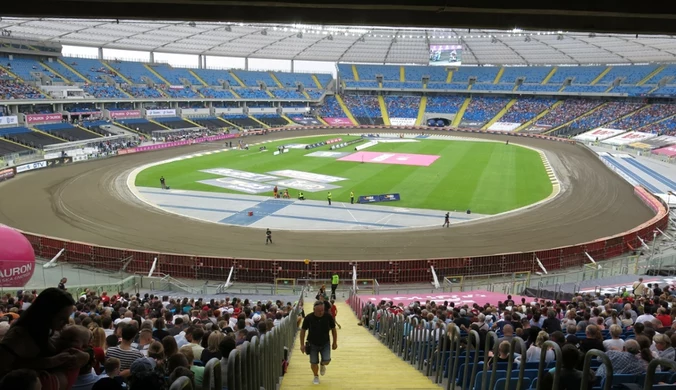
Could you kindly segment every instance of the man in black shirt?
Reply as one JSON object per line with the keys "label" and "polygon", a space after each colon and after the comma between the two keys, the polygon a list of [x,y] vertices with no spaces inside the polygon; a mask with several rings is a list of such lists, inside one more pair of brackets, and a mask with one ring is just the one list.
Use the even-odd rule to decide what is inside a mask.
{"label": "man in black shirt", "polygon": [[[314,375],[313,384],[319,384],[319,378],[318,374],[324,375],[326,371],[326,366],[331,362],[331,350],[337,349],[337,332],[335,326],[335,321],[331,314],[325,312],[325,304],[320,301],[315,301],[312,312],[304,318],[300,335],[301,352],[309,354],[310,358],[311,368]],[[331,332],[334,344],[330,344],[329,332]],[[320,367],[319,354],[321,354],[321,370]],[[309,332],[306,343],[306,331],[310,331]]]}
{"label": "man in black shirt", "polygon": [[165,178],[162,176],[161,175],[160,181],[161,187],[162,189],[166,189],[166,185]]}

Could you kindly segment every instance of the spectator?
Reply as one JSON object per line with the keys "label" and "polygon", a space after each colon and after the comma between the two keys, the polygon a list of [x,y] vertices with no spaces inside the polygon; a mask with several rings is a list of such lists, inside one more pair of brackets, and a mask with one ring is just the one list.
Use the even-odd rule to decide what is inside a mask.
{"label": "spectator", "polygon": [[[544,331],[540,331],[537,335],[534,343],[532,343],[526,352],[525,358],[525,362],[539,362],[541,353],[545,342],[549,339],[549,335]],[[548,349],[546,353],[545,361],[548,362],[554,361],[555,357],[553,350]],[[519,359],[519,363],[523,362],[522,357]]]}
{"label": "spectator", "polygon": [[609,351],[609,350],[622,351],[624,347],[625,341],[619,337],[622,335],[622,328],[618,325],[614,324],[610,326],[610,331],[611,339],[603,341],[604,350]]}
{"label": "spectator", "polygon": [[0,390],[38,390],[42,389],[41,383],[36,372],[28,369],[18,369],[6,374],[0,381]]}
{"label": "spectator", "polygon": [[587,325],[585,333],[587,338],[580,341],[580,350],[584,353],[590,350],[595,349],[605,351],[603,340],[600,329],[597,325]]}
{"label": "spectator", "polygon": [[162,339],[162,343],[165,355],[167,359],[178,353],[178,346],[174,337],[170,336],[166,336],[166,337]]}
{"label": "spectator", "polygon": [[[572,345],[568,344],[563,346],[561,350],[562,356],[562,370],[559,374],[559,379],[558,390],[576,390],[581,388],[581,383],[584,374],[583,371],[577,369],[580,362],[580,352]],[[542,386],[543,389],[553,388],[553,384],[555,369],[551,368],[545,375],[543,379]]]}
{"label": "spectator", "polygon": [[201,389],[203,381],[204,373],[204,366],[195,366],[194,364],[195,358],[193,353],[194,349],[189,346],[184,346],[179,349],[179,353],[184,355],[188,363],[190,371],[194,373],[195,387],[197,389]]}
{"label": "spectator", "polygon": [[201,345],[202,339],[204,336],[204,331],[200,328],[196,328],[192,333],[192,338],[191,343],[190,345],[193,351],[193,356],[200,356],[201,358],[201,355],[204,349]]}
{"label": "spectator", "polygon": [[130,369],[133,362],[144,357],[144,355],[138,350],[132,347],[132,343],[138,332],[136,325],[130,324],[121,324],[121,342],[119,346],[109,348],[106,353],[106,358],[114,357],[120,360],[121,364],[120,364],[123,375],[128,374],[124,372]]}
{"label": "spectator", "polygon": [[227,336],[219,343],[219,351],[222,357],[220,361],[222,379],[224,386],[223,390],[227,390],[228,366],[228,359],[232,351],[236,349],[235,341],[233,337]]}
{"label": "spectator", "polygon": [[[623,351],[607,351],[606,354],[610,360],[613,370],[613,374],[642,375],[646,373],[648,364],[653,358],[649,349],[642,349],[637,341],[638,340],[626,340]],[[602,364],[596,372],[596,376],[605,377],[605,366]]]}
{"label": "spectator", "polygon": [[200,360],[205,364],[214,357],[220,360],[222,356],[219,350],[220,343],[225,337],[222,332],[217,331],[210,333],[208,340],[208,347],[202,351]]}
{"label": "spectator", "polygon": [[556,313],[553,309],[549,309],[547,313],[547,318],[544,320],[542,329],[546,332],[550,334],[556,331],[561,331],[561,323],[556,317]]}
{"label": "spectator", "polygon": [[50,374],[44,374],[39,380],[44,383],[57,381],[63,386],[74,381],[80,368],[89,361],[89,355],[83,352],[72,349],[57,353],[50,344],[49,340],[53,332],[63,329],[73,311],[74,302],[71,296],[62,290],[55,288],[49,288],[40,293],[29,309],[25,311],[21,317],[14,322],[3,339],[0,343],[0,361],[4,362],[0,370],[0,377],[10,371],[26,368],[45,370],[52,370]]}
{"label": "spectator", "polygon": [[655,348],[660,359],[674,360],[676,357],[676,353],[675,349],[671,345],[671,341],[670,337],[664,334],[656,334],[653,338]]}

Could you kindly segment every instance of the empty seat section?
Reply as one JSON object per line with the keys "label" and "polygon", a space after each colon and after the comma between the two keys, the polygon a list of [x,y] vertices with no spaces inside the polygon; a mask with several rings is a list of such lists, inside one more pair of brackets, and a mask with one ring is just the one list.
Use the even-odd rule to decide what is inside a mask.
{"label": "empty seat section", "polygon": [[226,90],[217,88],[207,87],[199,88],[199,92],[206,98],[225,99],[234,99],[235,97],[230,90]]}
{"label": "empty seat section", "polygon": [[656,85],[662,80],[666,78],[668,85],[676,85],[676,65],[667,65],[664,69],[649,79],[645,84],[649,84]]}
{"label": "empty seat section", "polygon": [[54,124],[35,125],[35,128],[68,141],[76,141],[100,138],[101,136],[74,126],[69,123],[58,123]]}
{"label": "empty seat section", "polygon": [[411,82],[387,81],[388,82],[383,82],[383,88],[406,89],[422,89],[423,87],[422,82]]}
{"label": "empty seat section", "polygon": [[63,61],[65,62],[79,73],[88,79],[93,83],[104,83],[107,81],[104,76],[110,77],[116,83],[124,83],[125,81],[114,71],[107,67],[100,61],[96,59],[70,58],[64,58]]}
{"label": "empty seat section", "polygon": [[155,64],[150,66],[166,80],[172,85],[185,85],[185,81],[190,85],[202,85],[190,72],[188,69],[180,68],[174,68],[166,64]]}
{"label": "empty seat section", "polygon": [[51,69],[52,69],[60,75],[65,78],[69,81],[73,83],[78,83],[85,82],[85,80],[58,61],[56,60],[51,61],[45,60],[44,63]]}
{"label": "empty seat section", "polygon": [[193,69],[193,72],[203,80],[206,84],[213,86],[223,86],[223,84],[227,82],[232,87],[240,85],[233,76],[226,70],[204,69]]}
{"label": "empty seat section", "polygon": [[116,87],[111,85],[103,84],[89,84],[82,87],[85,92],[99,99],[128,98],[128,96],[121,91]]}
{"label": "empty seat section", "polygon": [[354,80],[353,69],[352,71],[352,66],[353,65],[349,64],[340,63],[339,65],[338,63],[338,71],[342,80]]}
{"label": "empty seat section", "polygon": [[610,87],[606,85],[571,85],[566,87],[563,91],[564,92],[587,93],[603,93]]}
{"label": "empty seat section", "polygon": [[523,84],[540,84],[550,72],[552,68],[550,67],[541,67],[504,67],[504,71],[499,81],[499,83],[515,84],[518,79],[523,78]]}
{"label": "empty seat section", "polygon": [[48,135],[33,131],[25,127],[14,127],[12,128],[4,128],[0,129],[0,137],[2,137],[21,144],[35,148],[39,148],[40,149],[48,145],[57,144],[66,142]]}
{"label": "empty seat section", "polygon": [[172,98],[186,99],[197,98],[201,98],[191,87],[171,86],[161,85],[160,87],[164,93],[168,95]]}
{"label": "empty seat section", "polygon": [[326,88],[330,84],[333,79],[333,76],[329,74],[315,74],[315,76],[318,80],[323,88]]}
{"label": "empty seat section", "polygon": [[272,98],[264,91],[259,89],[241,88],[237,88],[233,90],[242,98],[247,99],[261,99],[268,100]]}
{"label": "empty seat section", "polygon": [[271,91],[274,96],[280,99],[306,99],[306,98],[302,93],[297,91],[298,90],[278,89],[273,89]]}
{"label": "empty seat section", "polygon": [[138,118],[136,119],[121,119],[117,121],[123,125],[137,131],[148,134],[151,134],[153,131],[166,130],[166,128],[142,118]]}
{"label": "empty seat section", "polygon": [[135,98],[161,98],[165,96],[158,90],[152,87],[139,85],[123,85],[122,88],[124,90]]}
{"label": "empty seat section", "polygon": [[240,115],[234,114],[236,115],[223,115],[224,119],[240,127],[245,128],[259,128],[263,127],[262,125],[251,118],[245,115],[238,114]]}
{"label": "empty seat section", "polygon": [[345,86],[348,88],[365,88],[372,89],[379,88],[379,86],[378,82],[374,81],[345,81]]}
{"label": "empty seat section", "polygon": [[568,79],[572,79],[572,84],[589,84],[601,74],[606,68],[605,66],[574,66],[570,67],[564,66],[559,66],[553,76],[548,82],[548,84],[563,84]]}
{"label": "empty seat section", "polygon": [[276,87],[277,85],[274,80],[268,72],[236,70],[232,72],[247,86],[252,87],[258,87],[262,81],[267,87]]}
{"label": "empty seat section", "polygon": [[608,93],[625,93],[629,96],[641,96],[645,95],[654,88],[651,86],[635,86],[621,85],[611,89]]}
{"label": "empty seat section", "polygon": [[516,87],[512,84],[500,84],[484,83],[482,84],[475,84],[472,86],[472,90],[493,91],[511,91]]}
{"label": "empty seat section", "polygon": [[10,142],[3,139],[4,136],[0,135],[0,156],[16,153],[29,152],[32,150],[27,147]]}
{"label": "empty seat section", "polygon": [[642,80],[659,67],[657,65],[629,65],[625,66],[613,66],[610,70],[597,84],[611,84],[618,78],[622,79],[620,84],[636,84]]}
{"label": "empty seat section", "polygon": [[384,81],[400,81],[400,66],[378,65],[356,65],[360,80],[376,80],[377,75],[382,77]]}
{"label": "empty seat section", "polygon": [[536,84],[523,84],[516,90],[519,91],[542,92],[556,92],[560,90],[562,86],[556,85],[552,85],[548,84],[544,85]]}
{"label": "empty seat section", "polygon": [[310,97],[311,99],[315,100],[319,99],[324,95],[324,91],[322,90],[306,90],[306,92]]}
{"label": "empty seat section", "polygon": [[89,130],[105,136],[113,135],[115,133],[105,128],[111,125],[108,121],[102,120],[94,120],[92,121],[84,121],[81,126]]}
{"label": "empty seat section", "polygon": [[500,69],[499,67],[460,67],[453,72],[453,76],[452,81],[466,83],[472,77],[476,77],[476,83],[493,83]]}
{"label": "empty seat section", "polygon": [[429,82],[440,82],[445,83],[448,74],[445,67],[429,66],[405,66],[405,82],[422,82],[423,77],[429,77]]}
{"label": "empty seat section", "polygon": [[275,72],[275,75],[282,85],[286,88],[296,88],[298,83],[302,84],[306,88],[315,88],[317,87],[311,75],[306,73],[293,73],[279,72]]}
{"label": "empty seat section", "polygon": [[0,56],[0,65],[9,69],[13,73],[24,80],[29,81],[39,81],[40,79],[39,75],[43,74],[51,77],[54,82],[59,82],[63,81],[57,76],[45,69],[43,65],[36,59],[28,58],[15,57],[11,60],[6,56]]}
{"label": "empty seat section", "polygon": [[159,123],[163,125],[172,129],[181,129],[196,128],[195,124],[189,122],[179,117],[163,117],[161,118],[155,118],[154,120]]}
{"label": "empty seat section", "polygon": [[231,127],[227,123],[215,117],[211,117],[207,118],[196,118],[191,120],[208,129],[214,130]]}
{"label": "empty seat section", "polygon": [[159,84],[164,84],[164,82],[148,69],[144,65],[143,63],[126,61],[110,61],[109,65],[128,79],[135,84],[146,84],[145,79],[148,79],[154,83]]}
{"label": "empty seat section", "polygon": [[258,114],[253,116],[259,121],[264,123],[269,126],[274,127],[286,126],[289,125],[288,121],[276,114]]}

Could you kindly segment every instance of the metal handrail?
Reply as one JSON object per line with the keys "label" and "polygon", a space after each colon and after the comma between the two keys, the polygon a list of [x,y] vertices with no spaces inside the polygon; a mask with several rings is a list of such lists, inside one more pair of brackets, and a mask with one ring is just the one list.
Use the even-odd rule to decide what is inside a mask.
{"label": "metal handrail", "polygon": [[[509,356],[507,368],[506,381],[508,387],[511,382],[511,378],[516,347],[518,343],[520,352],[522,357],[525,356],[526,346],[525,341],[516,335],[510,342]],[[517,389],[522,389],[523,381],[525,373],[526,362],[522,360],[519,366],[519,374],[517,384]],[[546,355],[546,349],[545,352]]]}
{"label": "metal handrail", "polygon": [[674,372],[676,369],[676,362],[672,360],[662,359],[654,359],[649,363],[643,389],[648,390],[652,389],[654,378],[654,376],[657,366],[661,366],[663,368],[668,368]]}
{"label": "metal handrail", "polygon": [[[493,342],[493,357],[498,356],[499,352],[499,346],[497,334],[493,331],[489,331],[488,336],[491,336],[486,338],[486,346],[485,344],[486,353],[487,355],[490,348],[489,342],[492,340]],[[486,390],[488,385],[487,375],[488,373],[488,364],[484,362],[483,373],[483,378],[482,385],[480,390]],[[497,368],[497,363],[493,363],[491,369],[491,376],[492,378],[496,376]],[[489,360],[485,360],[486,362]]]}
{"label": "metal handrail", "polygon": [[[544,390],[542,387],[542,382],[544,378],[545,374],[546,360],[546,356],[547,352],[550,347],[554,350],[555,354],[555,364],[554,381],[553,385],[552,390],[558,390],[559,384],[559,378],[561,373],[562,361],[562,354],[560,346],[557,343],[550,340],[546,340],[541,347],[539,363],[537,383],[537,390]],[[526,362],[522,361],[525,366]]]}
{"label": "metal handrail", "polygon": [[[611,390],[612,386],[613,370],[611,361],[605,353],[596,349],[592,349],[585,354],[583,368],[583,375],[581,385],[581,390],[587,390],[591,387],[589,383],[590,379],[589,373],[591,369],[591,360],[595,357],[599,358],[605,367],[605,372],[606,378],[604,386],[604,390]],[[554,390],[555,390],[558,385],[558,379],[555,375]]]}

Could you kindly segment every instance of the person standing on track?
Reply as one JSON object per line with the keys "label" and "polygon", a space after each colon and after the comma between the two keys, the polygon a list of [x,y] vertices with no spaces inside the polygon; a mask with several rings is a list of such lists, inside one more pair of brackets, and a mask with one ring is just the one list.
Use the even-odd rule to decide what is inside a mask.
{"label": "person standing on track", "polygon": [[354,192],[352,191],[351,190],[350,195],[351,204],[354,204]]}
{"label": "person standing on track", "polygon": [[160,181],[161,187],[162,189],[166,189],[166,185],[165,178],[162,176],[161,175]]}
{"label": "person standing on track", "polygon": [[331,285],[331,299],[336,299],[336,290],[339,284],[339,277],[338,272],[334,272],[333,276],[332,274]]}
{"label": "person standing on track", "polygon": [[[313,384],[319,385],[319,374],[325,375],[326,371],[326,367],[331,361],[331,350],[337,350],[337,332],[334,317],[325,312],[325,304],[320,301],[315,301],[313,308],[313,312],[305,317],[302,324],[300,336],[300,346],[301,352],[310,355],[310,360],[311,368],[314,375]],[[332,345],[330,341],[329,333],[331,333],[333,340]],[[306,342],[306,332],[310,332],[309,333]],[[319,358],[321,353],[321,365]]]}
{"label": "person standing on track", "polygon": [[327,197],[329,207],[331,204],[332,195],[330,191],[329,190]]}
{"label": "person standing on track", "polygon": [[450,214],[448,211],[445,215],[445,221],[442,227],[450,227]]}
{"label": "person standing on track", "polygon": [[270,244],[274,243],[272,241],[271,235],[272,237],[272,233],[269,228],[266,231],[266,246],[269,242]]}

